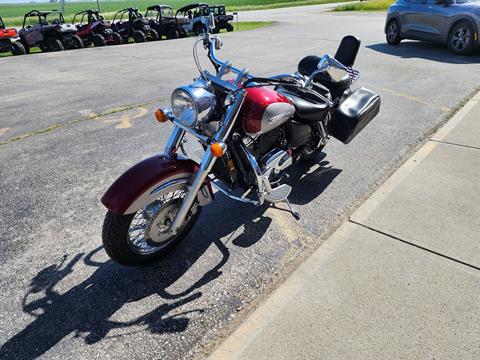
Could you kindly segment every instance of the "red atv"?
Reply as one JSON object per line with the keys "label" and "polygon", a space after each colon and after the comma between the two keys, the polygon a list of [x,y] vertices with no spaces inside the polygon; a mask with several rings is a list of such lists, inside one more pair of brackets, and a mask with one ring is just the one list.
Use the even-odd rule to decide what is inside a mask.
{"label": "red atv", "polygon": [[0,16],[0,53],[11,51],[12,55],[22,55],[26,54],[26,50],[20,41],[16,41],[18,38],[17,30],[13,28],[6,28],[3,21]]}
{"label": "red atv", "polygon": [[[114,32],[108,21],[105,21],[98,11],[90,9],[79,12],[74,15],[73,22],[77,27],[78,31],[76,34],[81,38],[86,46],[93,44],[95,47],[109,45],[118,45],[123,43],[123,38],[118,32]],[[78,16],[79,23],[76,22]]]}

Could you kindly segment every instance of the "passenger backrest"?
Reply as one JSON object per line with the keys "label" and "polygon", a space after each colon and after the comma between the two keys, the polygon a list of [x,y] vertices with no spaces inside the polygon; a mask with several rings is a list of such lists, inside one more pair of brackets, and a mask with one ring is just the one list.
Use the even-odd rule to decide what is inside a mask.
{"label": "passenger backrest", "polygon": [[361,41],[356,37],[352,35],[346,35],[342,40],[340,44],[334,57],[343,64],[348,67],[352,67],[354,63],[360,47]]}

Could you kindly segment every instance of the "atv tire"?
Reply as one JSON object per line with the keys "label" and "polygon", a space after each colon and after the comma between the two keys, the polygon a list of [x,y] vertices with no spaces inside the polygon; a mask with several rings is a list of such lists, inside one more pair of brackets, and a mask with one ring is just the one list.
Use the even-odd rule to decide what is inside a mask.
{"label": "atv tire", "polygon": [[71,49],[80,49],[85,47],[83,40],[78,36],[77,35],[73,35],[71,41],[72,45]]}
{"label": "atv tire", "polygon": [[141,43],[146,41],[146,37],[145,33],[139,30],[137,30],[133,32],[133,38],[135,43]]}
{"label": "atv tire", "polygon": [[113,41],[113,45],[119,45],[123,43],[123,38],[118,32],[114,32],[112,36]]}
{"label": "atv tire", "polygon": [[24,55],[26,54],[26,50],[22,43],[18,41],[17,42],[13,42],[11,45],[11,52],[13,56]]}
{"label": "atv tire", "polygon": [[156,30],[152,29],[146,31],[146,37],[147,41],[155,41],[159,40],[159,36]]}
{"label": "atv tire", "polygon": [[104,37],[100,34],[94,34],[92,40],[94,47],[101,47],[106,46],[106,41]]}
{"label": "atv tire", "polygon": [[24,38],[22,38],[21,37],[20,42],[23,46],[25,50],[26,55],[27,54],[30,54],[30,48],[28,44]]}
{"label": "atv tire", "polygon": [[227,32],[231,32],[235,30],[234,29],[233,24],[232,26],[229,22],[226,26],[226,28]]}
{"label": "atv tire", "polygon": [[171,29],[167,34],[167,36],[166,34],[167,39],[178,39],[180,36],[179,32],[177,30],[173,29]]}
{"label": "atv tire", "polygon": [[62,42],[58,39],[54,38],[49,38],[47,41],[47,45],[48,51],[53,52],[59,51],[63,51],[64,50],[64,46]]}

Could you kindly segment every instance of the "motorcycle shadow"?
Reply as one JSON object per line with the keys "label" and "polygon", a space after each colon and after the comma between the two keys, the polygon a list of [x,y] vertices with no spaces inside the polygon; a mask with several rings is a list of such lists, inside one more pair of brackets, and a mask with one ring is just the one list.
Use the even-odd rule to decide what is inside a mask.
{"label": "motorcycle shadow", "polygon": [[[200,288],[220,277],[222,268],[230,257],[228,243],[241,247],[250,247],[262,238],[273,220],[264,214],[267,205],[258,208],[228,200],[217,192],[217,200],[206,208],[190,235],[164,260],[154,266],[141,268],[128,268],[117,264],[110,260],[103,262],[94,259],[103,248],[99,247],[86,254],[81,252],[69,260],[66,255],[59,263],[47,266],[31,280],[30,287],[23,300],[23,311],[34,316],[34,320],[22,330],[10,338],[0,349],[0,359],[35,358],[45,353],[69,335],[83,338],[86,344],[94,344],[106,338],[112,330],[134,328],[133,332],[146,331],[156,334],[180,333],[186,331],[193,313],[203,313],[204,309],[195,307],[202,294]],[[305,164],[296,166],[291,170],[289,182],[296,185],[291,195],[292,202],[299,204],[306,203],[320,194],[341,170],[325,168],[326,162],[321,162],[315,171],[304,176],[302,172],[312,165]],[[183,291],[174,293],[166,289],[183,277],[210,247],[221,254],[221,260],[209,268]],[[145,299],[156,294],[163,303],[154,309],[134,319],[126,321],[111,320],[112,316],[127,304]],[[95,269],[89,277],[65,291],[65,284],[69,281],[68,277],[80,267]],[[178,308],[189,304],[189,310],[178,312]]]}
{"label": "motorcycle shadow", "polygon": [[324,191],[343,170],[329,166],[329,162],[324,160],[326,153],[322,152],[317,155],[316,158],[311,161],[297,163],[289,173],[289,177],[286,183],[293,187],[288,200],[293,204],[298,205],[306,205],[321,195]]}

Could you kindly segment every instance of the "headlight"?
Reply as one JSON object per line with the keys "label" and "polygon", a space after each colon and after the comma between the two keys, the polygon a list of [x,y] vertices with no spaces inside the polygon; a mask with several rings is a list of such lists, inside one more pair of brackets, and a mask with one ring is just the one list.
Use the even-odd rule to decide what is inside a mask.
{"label": "headlight", "polygon": [[175,117],[186,126],[193,127],[197,126],[199,122],[208,121],[214,110],[216,104],[215,95],[210,92],[206,83],[202,81],[198,81],[189,85],[178,88],[173,92],[171,100],[172,110]]}

